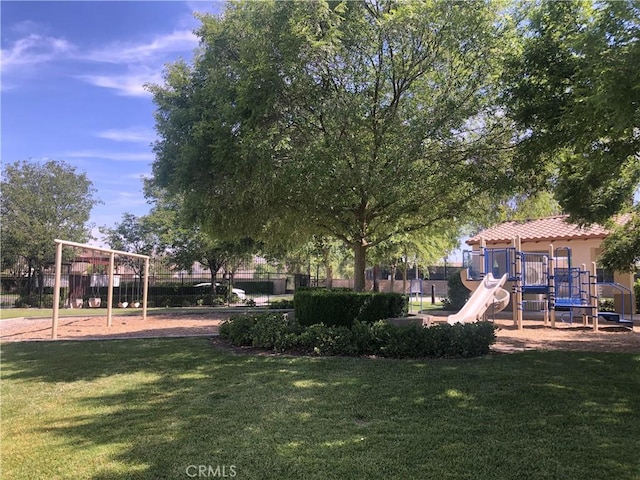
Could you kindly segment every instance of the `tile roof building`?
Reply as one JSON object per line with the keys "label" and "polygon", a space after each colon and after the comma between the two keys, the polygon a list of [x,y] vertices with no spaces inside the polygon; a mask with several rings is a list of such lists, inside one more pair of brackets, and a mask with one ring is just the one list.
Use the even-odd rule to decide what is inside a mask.
{"label": "tile roof building", "polygon": [[[503,248],[512,247],[515,238],[520,237],[521,251],[531,253],[548,253],[551,245],[555,249],[560,247],[571,252],[572,266],[584,265],[586,269],[591,268],[592,262],[597,262],[602,249],[600,244],[611,233],[606,227],[596,224],[583,227],[568,222],[568,215],[557,215],[548,217],[523,221],[511,221],[496,225],[480,232],[465,242],[475,250],[478,250],[483,239],[487,248]],[[614,281],[630,289],[633,289],[634,277],[633,273],[617,272],[609,272]],[[615,222],[621,226],[629,220],[629,215],[621,215]],[[634,305],[632,296],[628,308]]]}
{"label": "tile roof building", "polygon": [[[568,222],[567,214],[542,218],[522,221],[511,221],[500,224],[487,229],[466,241],[467,245],[477,245],[482,237],[488,244],[497,243],[510,243],[514,237],[519,236],[522,242],[543,242],[550,243],[562,240],[593,239],[605,239],[611,231],[599,224],[582,227]],[[624,223],[628,217],[620,217],[619,223]]]}

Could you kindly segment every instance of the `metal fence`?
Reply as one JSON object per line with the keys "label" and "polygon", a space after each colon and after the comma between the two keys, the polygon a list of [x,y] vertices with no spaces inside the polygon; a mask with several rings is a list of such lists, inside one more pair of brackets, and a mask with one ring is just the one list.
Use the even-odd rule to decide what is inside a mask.
{"label": "metal fence", "polygon": [[[173,270],[156,258],[151,262],[149,280],[148,307],[180,307],[205,305],[244,304],[264,305],[285,298],[289,298],[300,287],[354,288],[354,279],[333,278],[330,282],[320,276],[320,270],[306,273],[295,273],[268,271],[264,264],[244,265],[233,273],[219,273],[213,278],[208,270],[196,269],[192,272]],[[52,266],[37,273],[22,265],[0,271],[0,308],[26,307],[49,308],[53,307],[53,290],[55,274]],[[107,308],[108,274],[84,264],[68,263],[62,266],[60,308]],[[439,298],[446,296],[447,287],[441,267],[430,267],[430,270],[420,271],[408,270],[405,283],[399,271],[393,280],[390,273],[382,270],[378,279],[374,282],[372,271],[367,272],[366,289],[372,290],[375,283],[379,291],[416,294],[416,272],[419,278],[433,276],[420,282],[425,297],[433,292]],[[113,307],[130,307],[142,301],[142,280],[138,271],[122,269],[114,277]],[[445,272],[450,275],[458,272],[460,268],[450,268]]]}

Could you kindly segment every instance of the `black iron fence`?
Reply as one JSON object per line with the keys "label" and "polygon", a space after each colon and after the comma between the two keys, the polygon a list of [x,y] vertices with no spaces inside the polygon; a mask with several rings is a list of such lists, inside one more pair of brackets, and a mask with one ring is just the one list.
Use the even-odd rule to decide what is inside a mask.
{"label": "black iron fence", "polygon": [[[315,275],[300,273],[273,272],[265,271],[264,266],[251,265],[233,273],[219,273],[213,279],[208,271],[192,272],[171,270],[158,261],[152,261],[149,276],[148,307],[178,307],[235,304],[263,305],[282,298],[290,298],[297,288],[310,286],[323,287],[354,288],[354,279],[333,279],[329,281],[319,276],[319,270]],[[36,272],[18,266],[0,273],[0,308],[26,307],[49,308],[53,307],[53,293],[55,274],[52,267]],[[100,270],[84,265],[80,268],[72,263],[64,265],[61,278],[60,308],[107,308],[109,276]],[[414,271],[403,280],[399,275],[392,279],[388,272],[382,271],[375,282],[370,271],[367,276],[367,291],[376,287],[379,291],[429,295],[433,293],[438,297],[446,296],[447,286],[441,272],[432,267],[433,278],[421,280],[418,289]],[[122,269],[114,276],[113,307],[130,307],[142,303],[143,291],[143,279],[138,271]],[[450,268],[448,274],[460,270]]]}
{"label": "black iron fence", "polygon": [[[226,275],[220,274],[212,278],[210,274],[198,276],[156,272],[150,274],[147,299],[149,307],[159,307],[213,305],[220,305],[236,303],[253,304],[265,304],[275,299],[290,295],[299,287],[323,284],[305,275],[295,275],[283,273],[261,273]],[[0,308],[21,307],[52,308],[55,277],[53,272],[46,272],[32,278],[22,275],[12,275],[5,272],[0,279]],[[66,274],[61,276],[60,307],[67,308],[97,307],[106,308],[108,296],[108,276],[92,274]],[[135,306],[142,302],[144,279],[136,274],[114,274],[113,306],[124,308]]]}

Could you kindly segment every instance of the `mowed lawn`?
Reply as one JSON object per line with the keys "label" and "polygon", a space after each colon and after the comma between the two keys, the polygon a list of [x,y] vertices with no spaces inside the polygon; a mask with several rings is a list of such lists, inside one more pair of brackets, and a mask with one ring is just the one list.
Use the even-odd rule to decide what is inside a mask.
{"label": "mowed lawn", "polygon": [[266,479],[640,479],[640,354],[532,352],[464,360],[393,360],[362,358],[301,358],[278,356],[237,355],[216,351],[205,338],[76,342],[7,343],[2,345],[1,417],[2,479],[170,479],[209,478]]}

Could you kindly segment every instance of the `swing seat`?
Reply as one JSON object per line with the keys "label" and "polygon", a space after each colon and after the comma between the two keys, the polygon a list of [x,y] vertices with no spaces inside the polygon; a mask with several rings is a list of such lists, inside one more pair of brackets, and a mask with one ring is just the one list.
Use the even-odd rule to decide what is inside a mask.
{"label": "swing seat", "polygon": [[101,298],[99,297],[91,297],[90,299],[89,297],[88,303],[90,308],[96,308],[100,307],[101,303]]}
{"label": "swing seat", "polygon": [[133,308],[139,308],[140,306],[140,302],[134,302],[132,305]]}
{"label": "swing seat", "polygon": [[120,302],[118,305],[119,308],[127,308],[129,304],[127,303],[129,302]]}

